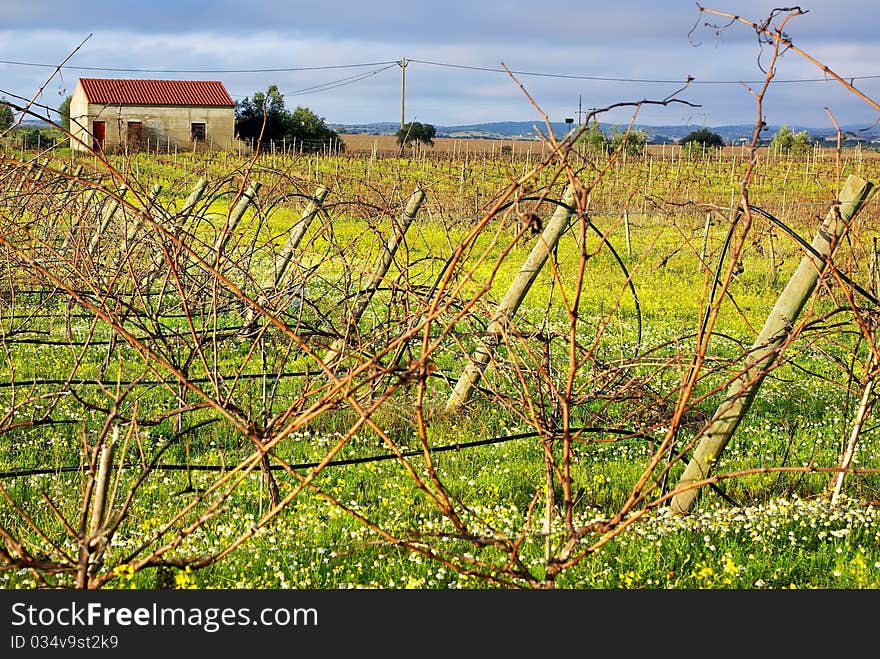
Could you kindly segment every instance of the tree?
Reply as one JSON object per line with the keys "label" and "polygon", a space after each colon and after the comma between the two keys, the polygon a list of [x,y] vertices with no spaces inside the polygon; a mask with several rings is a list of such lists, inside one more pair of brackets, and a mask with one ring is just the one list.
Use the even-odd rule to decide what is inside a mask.
{"label": "tree", "polygon": [[14,133],[23,148],[28,150],[39,149],[46,149],[56,145],[56,140],[52,134],[43,131],[38,128],[23,128]]}
{"label": "tree", "polygon": [[802,131],[795,133],[786,125],[782,125],[771,140],[770,145],[771,150],[781,153],[794,155],[805,153],[811,148],[811,141],[807,131]]}
{"label": "tree", "polygon": [[589,151],[595,153],[604,153],[608,145],[608,138],[600,127],[598,121],[594,120],[583,133],[579,141],[585,144]]}
{"label": "tree", "polygon": [[690,133],[680,140],[681,146],[690,145],[696,145],[710,147],[720,147],[724,146],[724,140],[720,135],[706,128],[701,128]]}
{"label": "tree", "polygon": [[235,103],[236,131],[241,140],[265,143],[283,138],[286,129],[285,122],[284,100],[275,84],[269,86],[266,93],[259,91],[254,93],[252,99],[246,97],[242,100]]}
{"label": "tree", "polygon": [[0,130],[5,130],[11,126],[14,122],[14,115],[10,106],[6,104],[6,98],[0,98]]}
{"label": "tree", "polygon": [[293,144],[295,139],[298,150],[317,151],[329,146],[337,150],[344,150],[344,145],[339,138],[338,134],[326,125],[325,120],[306,107],[297,107],[293,113],[286,110],[283,96],[275,85],[270,85],[267,92],[255,92],[251,98],[246,97],[235,104],[236,132],[239,138],[246,141],[263,144],[285,140]]}
{"label": "tree", "polygon": [[401,129],[397,131],[396,136],[398,145],[405,146],[415,142],[424,144],[427,146],[433,146],[436,135],[436,130],[434,126],[430,124],[425,124],[418,122],[410,122],[405,124]]}
{"label": "tree", "polygon": [[622,147],[625,153],[629,155],[638,155],[643,153],[647,142],[647,135],[643,130],[633,129],[635,130],[622,131],[615,127],[612,130],[612,134],[609,143],[610,149],[616,150]]}
{"label": "tree", "polygon": [[338,133],[328,127],[323,118],[318,116],[309,108],[298,106],[293,113],[288,115],[287,126],[285,137],[288,141],[295,139],[302,145],[303,150],[318,151],[327,147],[337,151],[344,151],[344,144],[340,139]]}
{"label": "tree", "polygon": [[68,95],[59,106],[57,110],[60,118],[59,121],[59,125],[66,130],[70,131],[70,106],[72,99],[72,95]]}

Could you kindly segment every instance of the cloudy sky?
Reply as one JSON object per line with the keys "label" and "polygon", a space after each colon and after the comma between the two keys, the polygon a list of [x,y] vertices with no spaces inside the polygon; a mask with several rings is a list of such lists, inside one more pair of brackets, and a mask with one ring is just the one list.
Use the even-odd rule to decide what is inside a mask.
{"label": "cloudy sky", "polygon": [[[675,98],[689,102],[642,108],[636,121],[652,125],[692,123],[707,126],[756,122],[757,108],[752,92],[763,80],[761,65],[770,60],[750,27],[737,23],[718,30],[704,23],[725,24],[725,19],[702,12],[692,0],[579,0],[517,2],[513,0],[371,1],[168,0],[96,2],[89,0],[0,0],[0,95],[34,97],[53,109],[72,91],[79,77],[220,79],[236,100],[277,83],[288,108],[305,105],[334,125],[400,120],[402,67],[405,60],[405,118],[441,126],[496,121],[541,121],[524,90],[553,121],[585,116],[577,111],[643,100],[663,100],[678,90],[689,76],[694,81]],[[807,13],[790,19],[784,29],[794,44],[880,104],[880,4],[875,0],[814,0],[800,6]],[[783,55],[762,108],[767,123],[831,128],[829,112],[840,125],[867,127],[880,120],[878,109],[825,76],[820,68],[792,50]],[[755,0],[704,1],[701,6],[763,22],[777,4]],[[627,122],[631,107],[601,114],[601,121]],[[59,75],[53,69],[68,58]]]}

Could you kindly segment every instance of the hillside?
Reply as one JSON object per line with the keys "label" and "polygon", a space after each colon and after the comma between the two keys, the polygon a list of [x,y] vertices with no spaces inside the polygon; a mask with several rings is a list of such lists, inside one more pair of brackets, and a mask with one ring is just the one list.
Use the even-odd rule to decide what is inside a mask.
{"label": "hillside", "polygon": [[[461,125],[435,125],[438,137],[505,139],[537,139],[540,133],[546,133],[546,126],[539,122],[531,121],[506,121]],[[634,128],[645,131],[651,143],[675,143],[693,131],[705,127],[697,124],[656,126],[638,124]],[[350,125],[336,124],[330,126],[336,131],[352,134],[394,135],[400,126],[398,122],[378,122],[368,124]],[[717,133],[729,144],[751,140],[755,125],[739,124],[707,127]],[[844,126],[843,130],[853,136],[858,136],[869,142],[880,140],[880,128],[874,127],[867,129],[860,126]],[[797,132],[806,131],[813,137],[831,139],[835,138],[835,130],[829,127],[821,128],[793,125],[791,129]],[[557,137],[565,135],[573,125],[555,121],[550,126]],[[762,137],[771,138],[779,129],[780,125],[768,125]],[[618,125],[600,122],[600,128],[607,133],[623,128]]]}

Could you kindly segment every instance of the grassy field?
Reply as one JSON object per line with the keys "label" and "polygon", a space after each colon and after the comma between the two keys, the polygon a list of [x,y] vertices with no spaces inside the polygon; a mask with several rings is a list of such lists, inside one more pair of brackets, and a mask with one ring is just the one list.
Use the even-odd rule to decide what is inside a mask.
{"label": "grassy field", "polygon": [[[572,151],[562,164],[538,143],[456,140],[398,158],[375,136],[346,136],[346,155],[135,154],[102,160],[58,150],[40,160],[7,158],[2,169],[3,266],[0,452],[0,524],[5,540],[0,587],[209,588],[876,588],[880,582],[876,424],[872,421],[874,304],[852,287],[876,292],[878,208],[872,197],[860,211],[792,333],[690,515],[669,512],[669,495],[805,249],[792,235],[811,241],[847,175],[880,181],[880,161],[867,151],[815,151],[796,158],[758,151],[747,190],[754,212],[742,218],[734,213],[752,155],[740,148],[689,155],[669,147],[617,158]],[[553,215],[567,182],[564,163],[584,188],[583,213],[576,213],[523,302],[501,332],[490,332],[496,308]],[[491,357],[466,405],[450,409],[449,393],[480,345],[491,345]],[[386,271],[372,279],[416,189],[426,195]],[[830,496],[836,468],[851,436],[858,447],[839,496]],[[281,272],[279,258],[293,228],[309,224]],[[303,212],[319,184],[330,191],[313,217]],[[711,342],[697,346],[707,309],[713,310]],[[256,181],[261,187],[237,220],[244,190]],[[185,213],[186,200],[202,178],[206,188]]]}

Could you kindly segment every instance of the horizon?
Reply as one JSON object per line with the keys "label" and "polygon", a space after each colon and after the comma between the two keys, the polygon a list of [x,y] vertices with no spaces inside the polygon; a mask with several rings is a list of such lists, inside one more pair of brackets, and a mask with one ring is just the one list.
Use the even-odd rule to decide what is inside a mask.
{"label": "horizon", "polygon": [[[642,128],[713,129],[755,128],[755,124],[746,122],[711,125],[694,123],[666,124],[659,123],[655,124],[636,122],[632,128]],[[540,127],[545,124],[533,120],[522,119],[518,120],[493,120],[470,123],[440,124],[430,124],[438,128],[448,129],[453,128],[465,128],[485,126],[498,126],[514,124],[532,125]],[[399,121],[387,120],[377,120],[351,123],[344,123],[325,121],[326,125],[332,128],[337,128],[399,126]],[[779,124],[766,124],[765,130],[778,129],[784,125],[792,129],[807,129],[824,132],[834,132],[826,127],[810,126],[792,123],[781,123]],[[844,132],[856,130],[867,131],[874,129],[880,134],[880,125],[873,123],[862,128],[857,124],[839,126]],[[50,125],[42,118],[29,116],[21,120],[21,125]],[[612,127],[620,125],[614,122],[599,121],[599,126]],[[565,121],[552,121],[551,125],[566,125]]]}
{"label": "horizon", "polygon": [[[747,122],[716,124],[690,123],[646,123],[637,121],[632,126],[637,127],[666,128],[720,128],[731,128],[754,127],[757,122]],[[539,126],[543,125],[543,122],[525,119],[517,120],[491,120],[479,122],[467,123],[444,124],[440,123],[432,124],[436,127],[449,128],[512,124],[533,124]],[[378,120],[352,123],[326,122],[331,126],[345,126],[349,127],[358,126],[399,125],[399,121],[387,120]],[[776,124],[766,123],[767,129],[776,128],[786,125],[790,128],[810,128],[818,130],[833,130],[833,127],[829,128],[794,123],[782,122]],[[868,127],[857,124],[842,125],[840,129],[850,129],[869,130],[875,127],[880,133],[880,125],[873,121]],[[619,125],[614,122],[599,121],[600,126],[610,126]],[[564,121],[552,121],[553,124],[564,124]]]}

